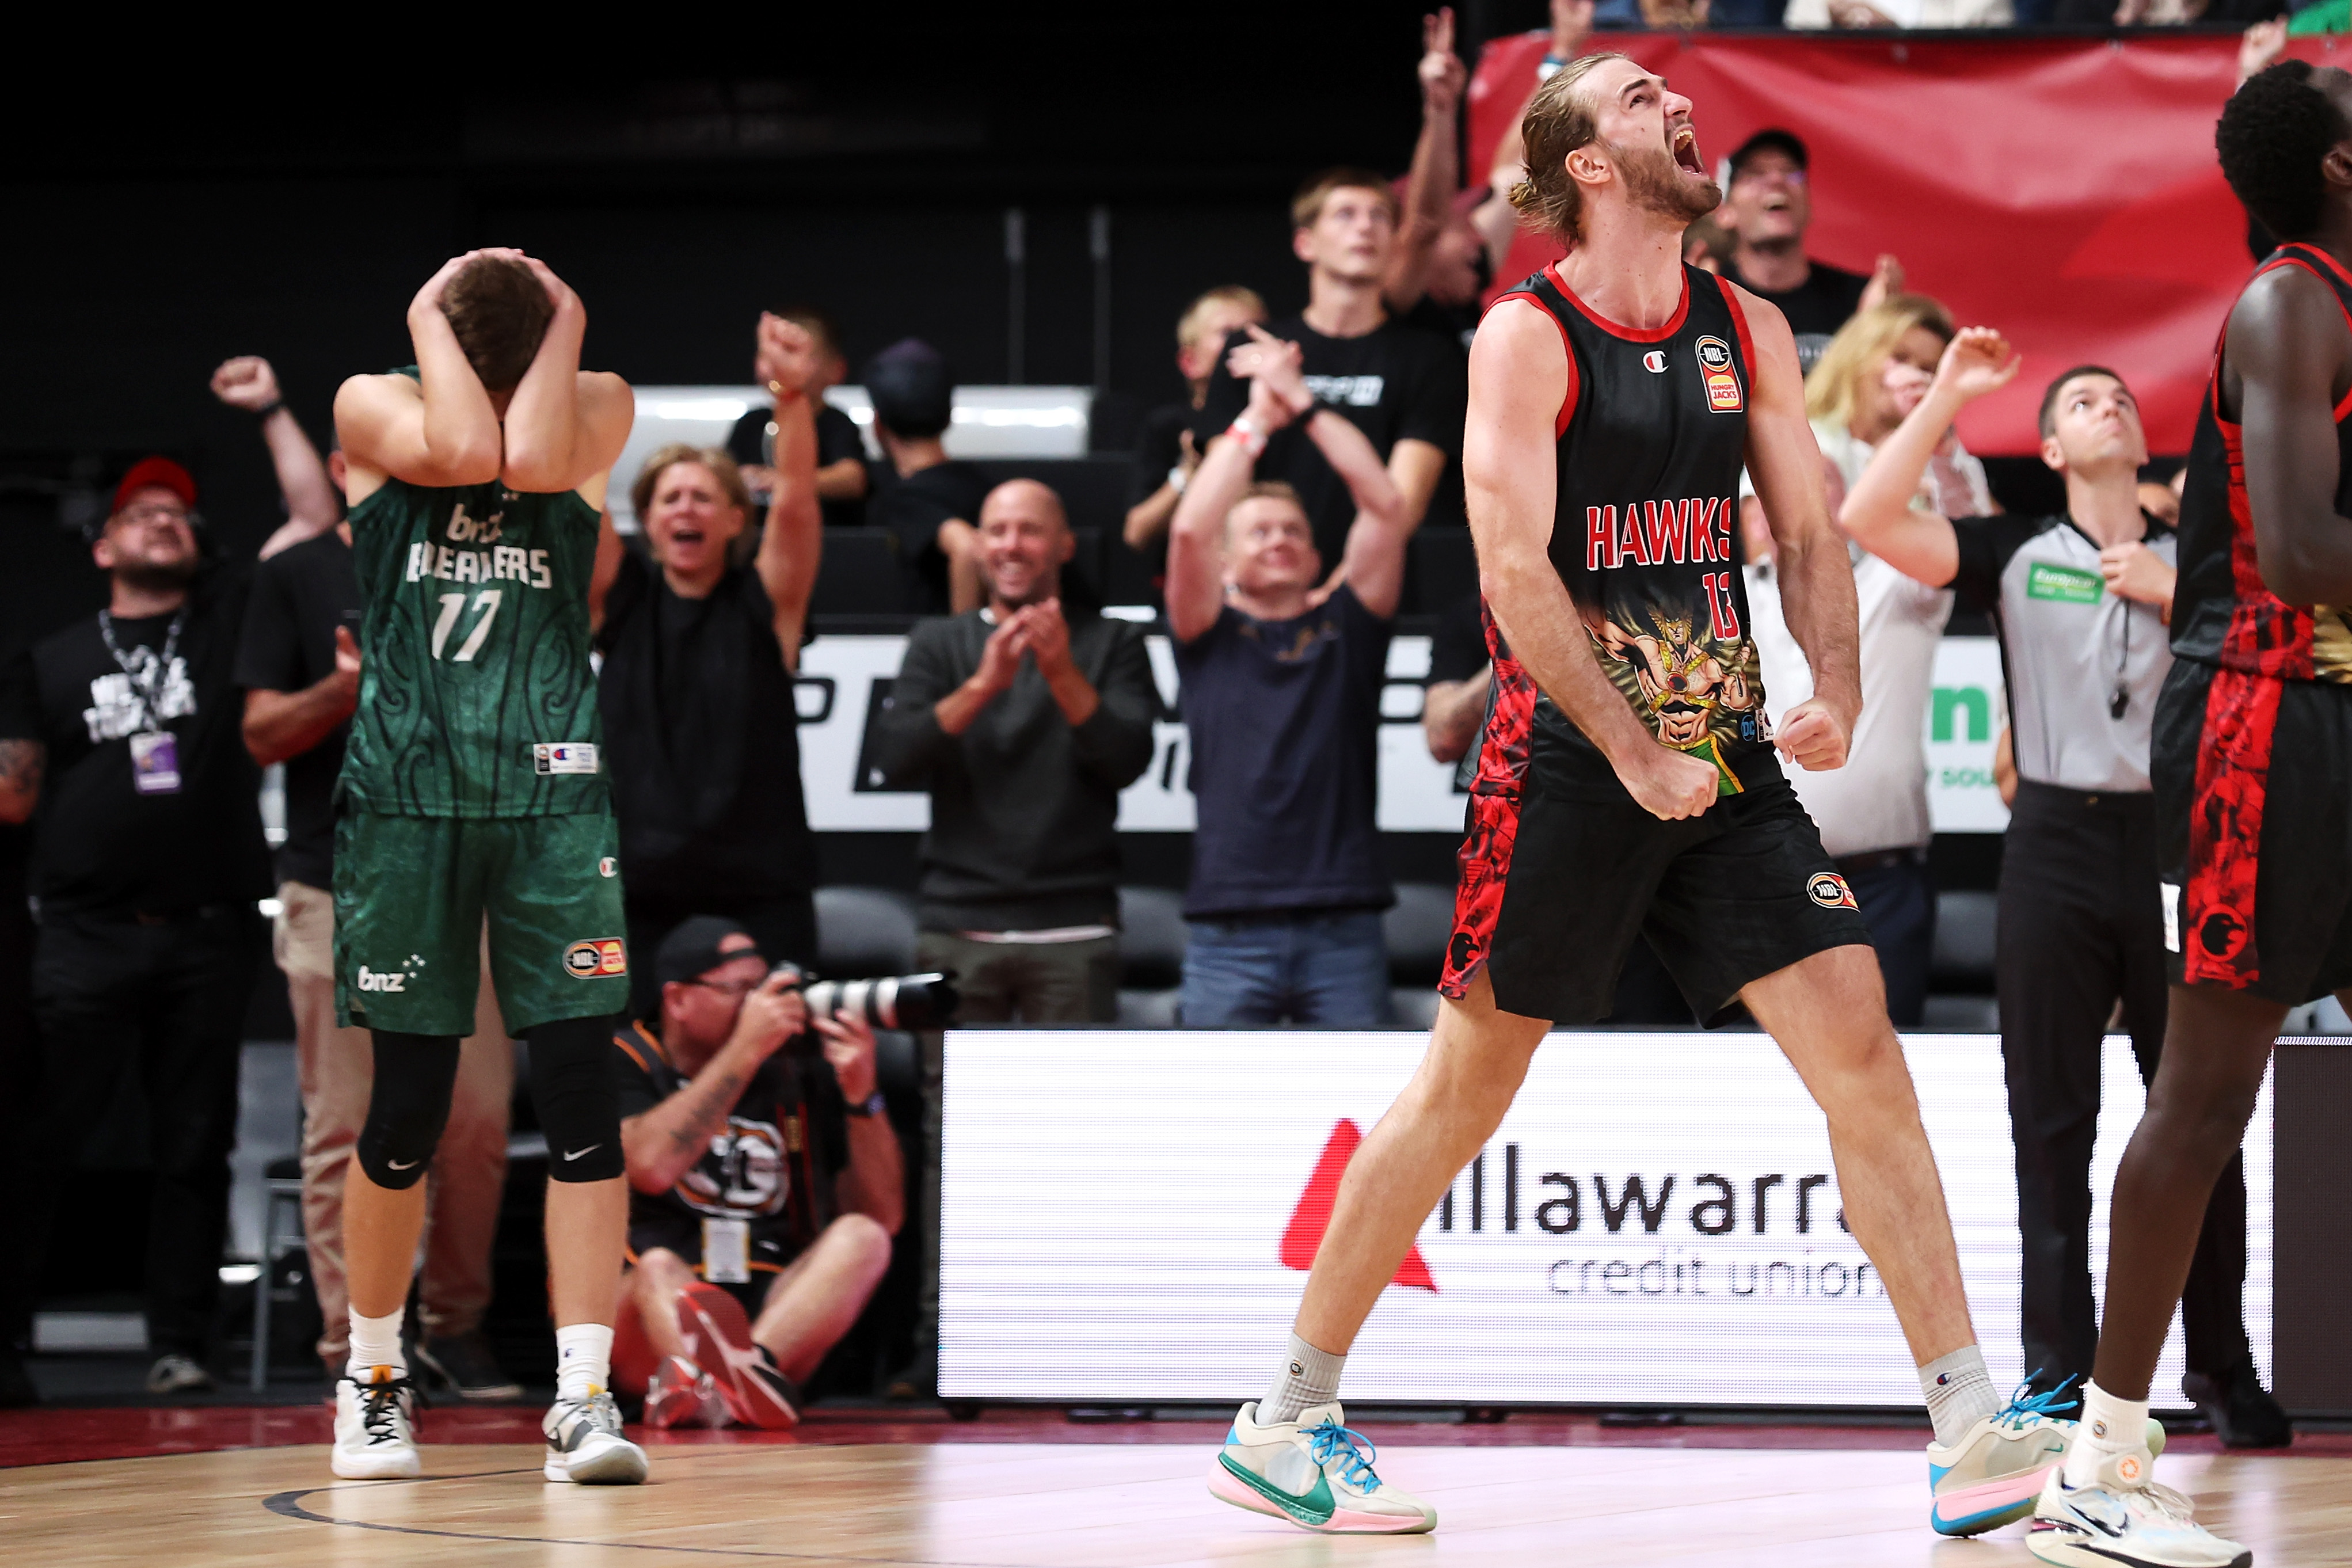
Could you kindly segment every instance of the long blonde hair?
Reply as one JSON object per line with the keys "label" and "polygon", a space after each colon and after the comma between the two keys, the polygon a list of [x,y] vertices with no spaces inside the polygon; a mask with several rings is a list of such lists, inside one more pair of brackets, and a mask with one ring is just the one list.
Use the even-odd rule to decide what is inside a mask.
{"label": "long blonde hair", "polygon": [[1925,328],[1948,344],[1957,332],[1950,312],[1937,300],[1921,294],[1900,294],[1853,316],[1833,337],[1804,384],[1808,416],[1851,431],[1864,380],[1874,375],[1904,336],[1914,328]]}

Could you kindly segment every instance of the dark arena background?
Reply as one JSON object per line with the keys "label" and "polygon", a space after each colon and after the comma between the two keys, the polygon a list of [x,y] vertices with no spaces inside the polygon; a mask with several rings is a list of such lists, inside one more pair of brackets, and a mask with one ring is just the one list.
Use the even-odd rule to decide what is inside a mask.
{"label": "dark arena background", "polygon": [[[1259,1394],[1323,1240],[1342,1173],[1404,1087],[1438,1012],[1468,791],[1432,720],[1466,677],[1485,712],[1462,467],[1460,350],[1481,308],[1561,253],[1506,226],[1468,296],[1415,319],[1446,357],[1454,411],[1349,763],[1371,775],[1366,874],[1393,886],[1364,979],[1379,1026],[1184,1027],[1196,828],[1192,726],[1160,545],[1130,548],[1181,369],[1177,330],[1204,290],[1254,289],[1271,323],[1312,318],[1323,286],[1294,252],[1292,202],[1337,167],[1404,182],[1427,124],[1423,5],[789,6],[689,15],[315,14],[268,26],[60,20],[80,35],[19,53],[0,110],[0,808],[37,651],[112,602],[91,542],[136,462],[168,458],[191,478],[212,569],[240,573],[300,512],[249,409],[210,389],[217,367],[266,360],[300,434],[324,453],[337,387],[417,357],[403,321],[420,284],[453,255],[511,246],[561,274],[587,317],[583,361],[636,391],[606,507],[648,578],[661,570],[629,490],[644,458],[673,440],[724,447],[740,417],[770,405],[754,372],[762,312],[813,307],[831,318],[872,505],[906,482],[860,377],[873,355],[917,338],[958,390],[945,455],[1060,499],[1073,540],[1063,595],[1127,626],[1149,661],[1149,761],[1116,790],[1098,1005],[1084,1021],[877,1028],[873,1072],[899,1162],[865,1291],[796,1381],[797,1423],[645,1421],[641,1370],[625,1432],[653,1457],[646,1488],[584,1493],[541,1481],[541,1412],[560,1386],[541,1226],[550,1158],[521,1040],[502,1174],[478,1196],[478,1326],[431,1400],[415,1478],[338,1480],[299,995],[268,954],[287,889],[230,911],[251,928],[217,1299],[183,1339],[158,1327],[157,1280],[185,1219],[158,1001],[124,1027],[101,1111],[62,1131],[45,1120],[83,1047],[36,1001],[57,922],[36,898],[59,808],[0,814],[0,1555],[14,1563],[1354,1564],[1433,1550],[1448,1563],[2027,1563],[2026,1530],[1953,1549],[1922,1526],[1919,1449],[1930,1435],[1884,1281],[1847,1229],[1829,1141],[1812,1100],[1745,1013],[1704,1031],[1645,941],[1601,1023],[1564,1029],[1433,1211],[1350,1353],[1348,1423],[1445,1517],[1433,1538],[1317,1547],[1203,1494],[1235,1405]],[[2112,365],[2137,395],[2151,501],[2185,463],[2223,319],[2268,245],[2223,180],[2212,150],[2244,54],[2344,60],[2342,0],[2250,43],[2255,6],[2125,0],[1474,0],[1449,12],[1448,190],[1483,192],[1550,47],[1556,12],[1691,99],[1708,169],[1779,129],[1800,139],[1798,254],[1992,327],[2026,356],[2019,379],[1968,406],[1955,426],[1999,510],[2057,516],[2070,499],[2035,425],[2043,387],[2072,364]],[[2352,1023],[2332,999],[2289,1013],[2242,1157],[2244,1352],[2217,1392],[2177,1318],[2152,1389],[2167,1479],[2266,1564],[2352,1562]],[[2020,676],[1991,615],[1966,599],[1929,633],[1915,722],[1895,738],[1925,765],[1916,841],[1837,853],[1855,881],[1899,866],[1916,880],[1916,1016],[1899,1021],[1990,1373],[2003,1394],[2034,1373],[1997,942],[2002,899],[2021,897],[2001,780]],[[980,951],[926,881],[927,788],[890,773],[894,695],[930,606],[919,602],[902,534],[828,517],[791,685],[824,978],[862,981],[934,969],[941,938]],[[2145,1099],[2128,1018],[2083,1032],[2090,1215],[2071,1265],[2104,1293],[2110,1187]],[[1749,254],[1731,205],[1692,230],[1711,271]],[[289,835],[285,766],[259,776],[273,848]],[[123,908],[113,945],[194,915]],[[1305,369],[1327,408],[1382,389]],[[434,1302],[412,1294],[408,1322],[427,1348]]]}

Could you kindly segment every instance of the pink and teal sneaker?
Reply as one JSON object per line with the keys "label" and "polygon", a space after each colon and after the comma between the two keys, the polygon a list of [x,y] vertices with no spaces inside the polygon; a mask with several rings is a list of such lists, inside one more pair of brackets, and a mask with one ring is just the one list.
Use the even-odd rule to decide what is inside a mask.
{"label": "pink and teal sneaker", "polygon": [[[2074,1408],[2080,1401],[2065,1393],[2066,1383],[2046,1393],[2032,1394],[2030,1383],[2018,1390],[2005,1408],[1975,1423],[1960,1440],[1948,1447],[1931,1443],[1927,1448],[1931,1488],[1930,1528],[1946,1536],[1976,1536],[2032,1516],[2047,1480],[2060,1462],[2077,1423],[2055,1413]],[[2160,1454],[2166,1438],[2160,1423],[2147,1422],[2147,1445]]]}
{"label": "pink and teal sneaker", "polygon": [[1304,1529],[1325,1533],[1418,1533],[1434,1531],[1437,1517],[1433,1507],[1383,1482],[1371,1468],[1377,1451],[1370,1441],[1344,1425],[1343,1408],[1336,1402],[1305,1410],[1297,1421],[1257,1424],[1255,1403],[1242,1405],[1209,1475],[1209,1489],[1214,1497],[1240,1508],[1281,1519]]}

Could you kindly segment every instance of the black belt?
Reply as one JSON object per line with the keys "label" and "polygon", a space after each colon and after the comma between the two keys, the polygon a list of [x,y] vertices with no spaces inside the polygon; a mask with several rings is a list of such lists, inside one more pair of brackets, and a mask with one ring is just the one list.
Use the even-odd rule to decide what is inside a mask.
{"label": "black belt", "polygon": [[1926,849],[1916,847],[1874,851],[1835,858],[1833,862],[1840,871],[1848,874],[1858,874],[1906,864],[1925,864],[1927,858]]}

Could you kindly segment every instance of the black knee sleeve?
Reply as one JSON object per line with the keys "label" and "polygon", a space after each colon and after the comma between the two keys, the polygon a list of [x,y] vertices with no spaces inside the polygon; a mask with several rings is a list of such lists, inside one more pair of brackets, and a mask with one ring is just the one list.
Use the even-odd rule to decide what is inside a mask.
{"label": "black knee sleeve", "polygon": [[356,1158],[371,1181],[386,1189],[405,1190],[420,1180],[430,1163],[449,1113],[460,1048],[457,1038],[372,1030],[373,1045],[373,1087],[368,1114],[356,1143]]}
{"label": "black knee sleeve", "polygon": [[522,1031],[529,1047],[530,1088],[540,1123],[548,1142],[551,1179],[579,1184],[623,1176],[625,1164],[620,1139],[617,1090],[613,1066],[612,1021],[607,1017],[558,1020]]}

